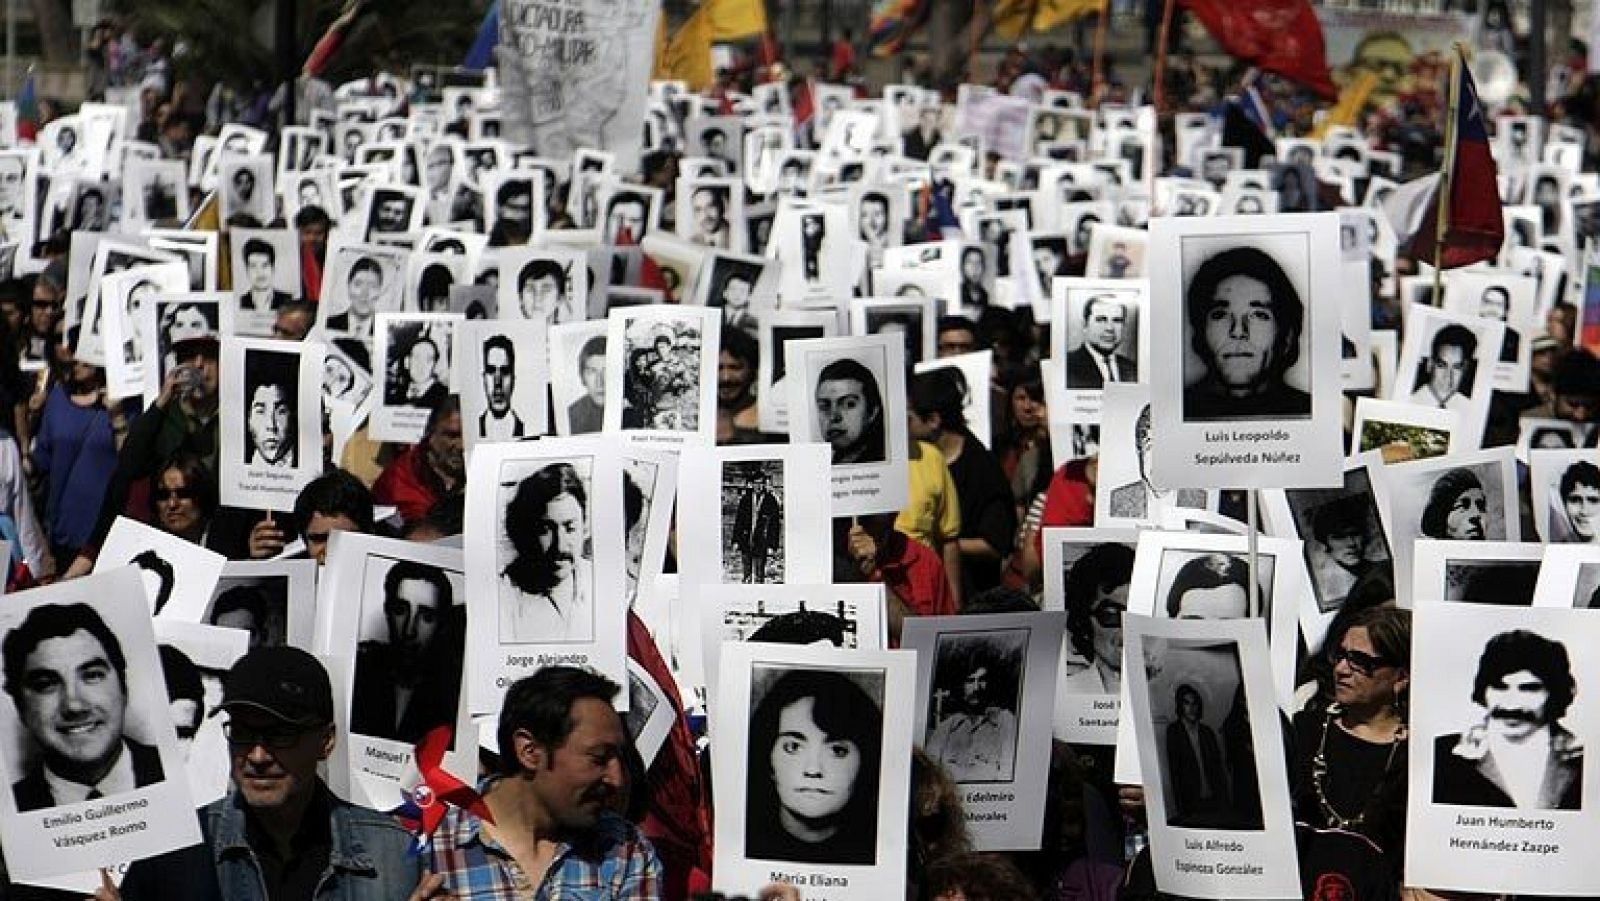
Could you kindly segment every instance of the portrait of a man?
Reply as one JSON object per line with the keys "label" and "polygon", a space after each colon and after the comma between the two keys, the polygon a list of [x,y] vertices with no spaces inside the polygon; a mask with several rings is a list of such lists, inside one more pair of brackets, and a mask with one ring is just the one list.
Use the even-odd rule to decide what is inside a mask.
{"label": "portrait of a man", "polygon": [[128,700],[127,662],[118,639],[98,613],[85,603],[39,605],[8,633],[3,642],[5,689],[13,701],[28,741],[37,748],[38,758],[11,787],[17,811],[25,812],[117,795],[159,782],[165,777],[157,748],[138,742],[124,734]]}
{"label": "portrait of a man", "polygon": [[774,475],[781,481],[783,463],[770,461],[727,464],[733,477],[724,487],[723,507],[733,507],[733,521],[724,542],[724,556],[735,556],[738,562],[739,581],[746,584],[762,584],[782,580],[783,565],[784,511],[779,495],[773,490]]}
{"label": "portrait of a man", "polygon": [[606,245],[638,244],[648,232],[648,204],[644,197],[632,191],[618,191],[609,198],[606,208],[605,228],[603,234]]}
{"label": "portrait of a man", "polygon": [[574,303],[570,267],[554,259],[536,258],[523,266],[517,278],[518,303],[524,319],[553,324],[579,319]]}
{"label": "portrait of a man", "polygon": [[328,330],[364,338],[371,336],[378,301],[384,290],[385,278],[382,268],[376,259],[368,256],[360,256],[351,266],[346,277],[348,307],[345,311],[329,317],[327,321]]}
{"label": "portrait of a man", "polygon": [[1174,695],[1175,718],[1166,726],[1167,761],[1172,785],[1172,796],[1167,799],[1169,823],[1189,828],[1219,826],[1225,815],[1229,785],[1229,775],[1225,767],[1216,731],[1202,720],[1204,713],[1204,699],[1195,687],[1185,683],[1177,686]]}
{"label": "portrait of a man", "polygon": [[803,268],[806,281],[813,284],[821,280],[823,248],[826,234],[825,216],[820,213],[808,213],[800,216],[801,234],[801,244]]}
{"label": "portrait of a man", "polygon": [[504,511],[503,534],[511,549],[511,558],[501,571],[500,638],[504,643],[585,642],[594,639],[593,567],[588,510],[589,487],[571,463],[550,463],[518,482]]}
{"label": "portrait of a man", "polygon": [[599,432],[603,428],[607,335],[602,334],[592,336],[584,343],[578,355],[578,376],[585,393],[568,405],[568,420],[571,434],[585,434]]}
{"label": "portrait of a man", "polygon": [[1411,402],[1431,407],[1460,411],[1465,411],[1471,402],[1476,365],[1478,339],[1469,329],[1457,323],[1450,323],[1439,329],[1432,337],[1428,357],[1421,362]]}
{"label": "portrait of a man", "polygon": [[[1479,316],[1501,322],[1508,322],[1511,302],[1509,289],[1503,285],[1491,284],[1484,289],[1480,295]],[[1498,360],[1504,363],[1514,363],[1519,357],[1521,336],[1508,326],[1502,340]]]}
{"label": "portrait of a man", "polygon": [[409,228],[414,200],[403,192],[379,189],[374,192],[371,203],[371,213],[368,225],[368,234],[379,235],[395,235],[404,234]]}
{"label": "portrait of a man", "polygon": [[1144,405],[1135,424],[1135,443],[1140,479],[1117,487],[1110,492],[1110,516],[1120,518],[1145,518],[1149,516],[1149,506],[1151,499],[1163,500],[1174,498],[1170,502],[1179,507],[1202,508],[1206,505],[1206,493],[1199,489],[1180,489],[1175,492],[1156,488],[1150,481],[1150,469],[1153,445],[1151,437],[1151,413],[1149,405]]}
{"label": "portrait of a man", "polygon": [[1001,630],[992,633],[941,634],[936,652],[925,748],[928,754],[942,764],[955,782],[1009,782],[1014,778],[1018,723],[1017,708],[1022,666],[1027,639],[1027,630]]}
{"label": "portrait of a man", "polygon": [[832,466],[882,463],[887,459],[886,428],[883,400],[878,380],[865,364],[850,358],[840,358],[829,363],[819,372],[814,394],[819,437],[832,446]]}
{"label": "portrait of a man", "polygon": [[[1255,247],[1234,247],[1210,257],[1197,269],[1187,285],[1185,306],[1194,356],[1200,370],[1185,373],[1183,412],[1184,421],[1308,418],[1311,413],[1311,395],[1287,383],[1286,375],[1300,357],[1304,305],[1286,272],[1274,257]],[[1186,359],[1186,370],[1194,362]]]}
{"label": "portrait of a man", "polygon": [[1066,367],[1067,387],[1084,391],[1101,389],[1106,382],[1133,382],[1138,380],[1138,363],[1127,351],[1129,308],[1111,293],[1099,293],[1090,297],[1083,307],[1082,320],[1083,344],[1067,353]]}
{"label": "portrait of a man", "polygon": [[350,727],[353,732],[413,745],[435,726],[455,723],[464,637],[453,608],[453,589],[444,570],[411,560],[398,560],[389,568],[383,579],[382,607],[385,637],[361,642],[357,650]]}
{"label": "portrait of a man", "polygon": [[478,433],[480,438],[497,441],[525,438],[526,428],[520,417],[512,408],[516,376],[515,369],[516,357],[513,342],[505,334],[494,334],[484,340],[482,347],[482,378],[487,409],[479,416]]}
{"label": "portrait of a man", "polygon": [[1335,593],[1324,584],[1328,579],[1318,578],[1316,582],[1319,607],[1325,613],[1341,609],[1348,600],[1368,596],[1384,585],[1392,597],[1393,587],[1392,562],[1386,558],[1378,561],[1369,556],[1369,548],[1376,543],[1381,545],[1383,538],[1372,530],[1367,499],[1360,495],[1346,495],[1318,506],[1311,515],[1311,536],[1315,543],[1312,547],[1313,554],[1330,562],[1338,575],[1337,584],[1348,589]]}
{"label": "portrait of a man", "polygon": [[258,237],[253,237],[245,241],[241,255],[245,266],[246,290],[239,296],[240,311],[276,311],[292,299],[291,295],[274,287],[276,252],[271,243]]}
{"label": "portrait of a man", "polygon": [[692,225],[690,240],[694,243],[719,249],[729,249],[731,231],[728,217],[729,189],[721,185],[699,185],[693,189],[690,198]]}
{"label": "portrait of a man", "polygon": [[1035,237],[1032,243],[1032,256],[1041,297],[1051,297],[1052,283],[1055,278],[1066,274],[1067,242],[1065,237]]}
{"label": "portrait of a man", "polygon": [[722,308],[724,325],[754,334],[759,322],[750,307],[755,286],[762,272],[760,264],[736,259],[718,259],[713,263],[711,288],[707,298],[707,305]]}
{"label": "portrait of a man", "polygon": [[1581,810],[1584,755],[1581,740],[1561,725],[1577,691],[1566,646],[1534,632],[1518,629],[1494,635],[1482,649],[1470,697],[1484,712],[1483,719],[1463,731],[1435,738],[1432,800],[1438,804],[1548,810]]}
{"label": "portrait of a man", "polygon": [[1600,544],[1600,466],[1587,460],[1580,460],[1571,464],[1563,471],[1558,484],[1559,508],[1554,515],[1563,527],[1568,542]]}
{"label": "portrait of a man", "polygon": [[296,468],[299,464],[297,417],[296,413],[298,380],[297,357],[288,354],[261,352],[248,354],[245,372],[245,398],[246,408],[245,465],[278,469]]}
{"label": "portrait of a man", "polygon": [[870,252],[879,253],[889,245],[890,215],[890,201],[886,194],[875,190],[861,195],[858,205],[858,233],[861,239],[866,242]]}
{"label": "portrait of a man", "polygon": [[1122,544],[1106,543],[1093,546],[1070,566],[1063,575],[1063,600],[1067,615],[1066,631],[1073,651],[1087,662],[1087,666],[1075,673],[1066,674],[1059,690],[1068,694],[1113,694],[1119,691],[1122,677],[1123,615],[1126,611],[1134,561],[1134,549]]}

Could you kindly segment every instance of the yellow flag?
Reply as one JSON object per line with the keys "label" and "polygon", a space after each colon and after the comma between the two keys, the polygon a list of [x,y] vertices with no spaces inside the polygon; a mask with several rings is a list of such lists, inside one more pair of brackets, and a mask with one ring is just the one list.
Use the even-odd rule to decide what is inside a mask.
{"label": "yellow flag", "polygon": [[669,48],[667,22],[667,17],[664,10],[657,13],[657,27],[654,42],[654,61],[651,80],[666,80],[672,77],[667,68],[667,57]]}
{"label": "yellow flag", "polygon": [[1007,40],[1015,40],[1026,31],[1033,16],[1037,5],[1042,0],[997,0],[991,12],[991,17],[995,31]]}
{"label": "yellow flag", "polygon": [[1061,25],[1083,16],[1103,11],[1105,7],[1105,0],[1038,0],[1037,6],[1032,25],[1034,32],[1048,32]]}
{"label": "yellow flag", "polygon": [[709,14],[712,41],[729,41],[765,34],[768,29],[764,0],[706,0],[704,8]]}
{"label": "yellow flag", "polygon": [[672,37],[666,49],[661,67],[666,78],[684,80],[691,91],[700,91],[710,86],[715,79],[712,64],[712,33],[711,20],[706,8],[702,7],[684,23]]}
{"label": "yellow flag", "polygon": [[1337,103],[1322,122],[1313,129],[1312,137],[1320,140],[1330,128],[1337,126],[1354,126],[1358,123],[1361,110],[1365,107],[1378,82],[1378,75],[1370,70],[1362,73],[1356,80],[1344,88]]}
{"label": "yellow flag", "polygon": [[1050,31],[1081,16],[1095,13],[1105,9],[1105,0],[997,0],[992,15],[995,31],[1008,40],[1015,40],[1028,30],[1041,33]]}

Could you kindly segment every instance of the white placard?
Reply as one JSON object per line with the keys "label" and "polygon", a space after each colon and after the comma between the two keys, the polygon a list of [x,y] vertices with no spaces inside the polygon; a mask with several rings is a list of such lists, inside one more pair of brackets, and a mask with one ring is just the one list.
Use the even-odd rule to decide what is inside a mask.
{"label": "white placard", "polygon": [[[8,650],[26,655],[19,665],[32,683],[37,672],[48,682],[73,682],[81,703],[97,711],[93,726],[67,739],[54,724],[61,701],[22,684],[0,717],[0,757],[10,791],[0,792],[0,833],[12,878],[28,880],[72,873],[154,855],[200,842],[201,837],[162,678],[153,629],[136,571],[127,567],[9,596],[0,614],[0,630]],[[91,767],[105,774],[124,757],[131,763],[125,780],[111,775],[94,784],[51,784],[52,754],[60,754],[62,764]],[[60,744],[60,751],[41,754],[41,745]],[[103,795],[94,801],[84,799],[95,788]],[[54,654],[42,654],[44,644],[54,645]]]}
{"label": "white placard", "polygon": [[222,341],[219,484],[222,504],[253,509],[291,511],[302,487],[323,473],[321,401],[324,357],[323,344],[315,341],[288,341],[228,337]]}
{"label": "white placard", "polygon": [[829,448],[824,443],[781,446],[686,448],[681,454],[678,484],[678,569],[687,585],[725,584],[814,583],[829,581],[832,571],[830,497],[816,488],[828,480]]}
{"label": "white placard", "polygon": [[121,515],[114,522],[96,559],[94,573],[131,565],[141,576],[149,611],[152,616],[162,616],[188,622],[200,622],[216,583],[227,561],[222,555],[169,533]]}
{"label": "white placard", "polygon": [[[722,745],[713,763],[713,781],[720,787],[716,796],[714,889],[751,896],[772,881],[802,887],[807,901],[879,901],[905,894],[907,821],[912,720],[900,714],[915,703],[916,655],[910,652],[732,643],[724,646],[718,704],[730,714],[716,716],[728,725],[717,739]],[[806,830],[795,817],[824,821],[816,831]]]}
{"label": "white placard", "polygon": [[1258,217],[1162,218],[1151,222],[1150,252],[1168,263],[1150,270],[1151,348],[1153,358],[1172,362],[1151,372],[1151,404],[1156,447],[1154,470],[1157,484],[1182,488],[1336,487],[1340,480],[1342,413],[1339,372],[1340,298],[1337,214]]}
{"label": "white placard", "polygon": [[[1405,883],[1444,889],[1537,895],[1593,895],[1600,889],[1590,855],[1600,837],[1600,821],[1592,815],[1600,801],[1600,781],[1583,778],[1583,743],[1600,728],[1600,712],[1588,681],[1600,668],[1600,623],[1588,611],[1443,603],[1418,606],[1413,621],[1411,737]],[[1497,717],[1496,711],[1520,712],[1521,718]]]}
{"label": "white placard", "polygon": [[[1142,770],[1152,776],[1145,782],[1151,856],[1157,887],[1164,893],[1194,898],[1237,899],[1276,899],[1300,897],[1301,889],[1278,707],[1274,702],[1266,636],[1257,623],[1249,620],[1178,620],[1130,616],[1125,622],[1129,666],[1130,711]],[[1229,784],[1233,791],[1219,798],[1218,784]],[[1255,779],[1255,784],[1230,785],[1236,779]],[[1213,794],[1207,798],[1200,785],[1210,785]]]}
{"label": "white placard", "polygon": [[908,432],[904,429],[906,392],[903,343],[896,337],[879,335],[788,341],[786,353],[790,375],[788,400],[790,411],[806,411],[808,415],[791,418],[790,439],[793,443],[825,442],[831,445],[833,516],[844,516],[901,510],[909,499]]}
{"label": "white placard", "polygon": [[1041,847],[1046,793],[1037,788],[1047,783],[1052,742],[1048,721],[1057,690],[1055,675],[1066,617],[1062,612],[1043,612],[907,618],[902,635],[902,647],[918,651],[918,691],[914,722],[922,746],[960,788],[964,816],[977,851],[1032,850]]}

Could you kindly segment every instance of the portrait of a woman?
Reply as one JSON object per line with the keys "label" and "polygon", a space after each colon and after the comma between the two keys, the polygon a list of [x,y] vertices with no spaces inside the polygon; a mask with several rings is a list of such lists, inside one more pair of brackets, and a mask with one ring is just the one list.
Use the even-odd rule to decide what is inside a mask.
{"label": "portrait of a woman", "polygon": [[776,678],[756,701],[751,723],[747,784],[746,857],[804,863],[869,865],[875,862],[883,714],[878,703],[853,679],[836,671],[793,669]]}

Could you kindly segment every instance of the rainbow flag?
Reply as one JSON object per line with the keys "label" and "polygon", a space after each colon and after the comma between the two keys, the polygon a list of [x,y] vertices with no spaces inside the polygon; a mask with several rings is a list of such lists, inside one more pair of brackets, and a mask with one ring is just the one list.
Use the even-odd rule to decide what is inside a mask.
{"label": "rainbow flag", "polygon": [[876,0],[870,19],[867,47],[868,51],[877,57],[888,57],[899,53],[906,42],[924,22],[928,8],[926,0]]}

